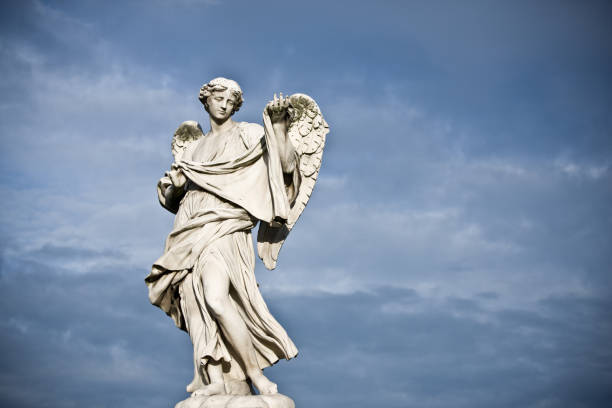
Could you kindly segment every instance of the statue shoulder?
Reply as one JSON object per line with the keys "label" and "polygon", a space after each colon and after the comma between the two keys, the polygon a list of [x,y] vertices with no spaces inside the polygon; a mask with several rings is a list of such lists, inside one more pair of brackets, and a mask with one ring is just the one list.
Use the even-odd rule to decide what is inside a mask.
{"label": "statue shoulder", "polygon": [[171,146],[173,155],[176,161],[180,160],[184,157],[189,157],[187,151],[198,143],[196,142],[205,136],[199,123],[195,121],[185,121],[176,130],[173,137]]}
{"label": "statue shoulder", "polygon": [[240,122],[239,124],[243,141],[248,148],[252,147],[254,145],[260,141],[264,136],[265,132],[263,126],[256,123]]}

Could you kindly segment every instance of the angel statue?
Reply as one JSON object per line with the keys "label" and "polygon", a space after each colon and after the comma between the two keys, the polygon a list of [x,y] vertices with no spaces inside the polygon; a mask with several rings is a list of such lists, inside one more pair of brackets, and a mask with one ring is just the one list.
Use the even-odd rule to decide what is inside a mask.
{"label": "angel statue", "polygon": [[254,273],[255,261],[251,232],[258,222],[257,247],[258,255],[269,270],[275,268],[280,249],[308,201],[318,175],[328,127],[315,101],[305,94],[275,97],[266,106],[263,113],[263,125],[234,121],[232,117],[243,104],[242,90],[234,80],[215,78],[200,88],[199,98],[210,118],[210,129],[205,135],[197,121],[183,122],[174,134],[171,146],[175,161],[157,185],[159,201],[164,208],[176,215],[173,229],[167,238],[163,255],[156,261],[146,279],[150,301],[168,314],[179,328],[188,332],[193,344],[194,377],[186,389],[194,397],[221,395],[250,395],[253,384],[261,396],[277,394],[277,385],[264,376],[262,369],[272,365],[281,358],[290,359],[297,355],[298,350],[283,328],[270,313],[259,291]]}

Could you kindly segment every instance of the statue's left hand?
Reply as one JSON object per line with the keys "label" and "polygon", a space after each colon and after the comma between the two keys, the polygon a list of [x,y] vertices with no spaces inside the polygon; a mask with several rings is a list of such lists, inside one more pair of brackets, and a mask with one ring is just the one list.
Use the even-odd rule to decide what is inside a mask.
{"label": "statue's left hand", "polygon": [[267,104],[266,108],[270,116],[271,121],[273,125],[280,125],[285,124],[289,116],[288,114],[288,110],[291,105],[290,104],[289,98],[285,97],[284,98],[282,92],[278,98],[276,94],[274,94],[274,99]]}

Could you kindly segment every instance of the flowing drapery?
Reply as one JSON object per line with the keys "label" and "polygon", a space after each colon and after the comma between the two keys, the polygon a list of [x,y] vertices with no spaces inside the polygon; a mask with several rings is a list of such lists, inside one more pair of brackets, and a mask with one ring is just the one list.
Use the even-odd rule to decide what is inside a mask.
{"label": "flowing drapery", "polygon": [[[207,267],[226,271],[231,283],[230,296],[232,303],[245,322],[255,349],[260,368],[268,367],[280,358],[293,358],[297,353],[297,349],[284,330],[270,313],[258,289],[254,274],[254,254],[250,232],[258,220],[271,221],[287,218],[288,204],[276,147],[262,128],[240,124],[224,146],[225,151],[217,153],[217,157],[231,156],[231,158],[206,162],[186,160],[175,163],[188,179],[188,189],[179,206],[174,228],[167,238],[164,253],[154,264],[151,272],[146,279],[151,302],[166,312],[181,329],[188,331],[194,344],[194,360],[203,366],[210,360],[228,362],[225,375],[233,379],[244,379],[244,372],[233,356],[206,304],[202,283]],[[165,194],[171,183],[166,176],[157,184],[161,204],[168,208]]]}

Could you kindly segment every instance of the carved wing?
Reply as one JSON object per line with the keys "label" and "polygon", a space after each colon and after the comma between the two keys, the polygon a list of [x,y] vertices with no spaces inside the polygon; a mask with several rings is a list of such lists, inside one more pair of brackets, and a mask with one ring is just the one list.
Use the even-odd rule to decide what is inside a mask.
{"label": "carved wing", "polygon": [[177,129],[174,134],[172,141],[172,152],[176,162],[181,160],[185,151],[190,144],[196,141],[203,136],[203,132],[199,123],[195,121],[184,121]]}
{"label": "carved wing", "polygon": [[291,95],[289,113],[291,118],[288,129],[288,134],[298,156],[298,166],[299,178],[294,178],[294,185],[297,189],[295,197],[290,204],[290,210],[287,223],[279,227],[274,227],[265,222],[261,223],[258,233],[258,254],[268,269],[274,269],[282,246],[289,233],[302,213],[310,198],[320,169],[326,136],[329,131],[329,127],[315,101],[307,95],[298,93]]}

